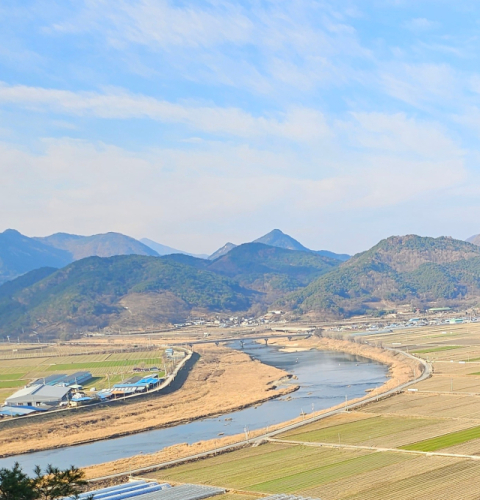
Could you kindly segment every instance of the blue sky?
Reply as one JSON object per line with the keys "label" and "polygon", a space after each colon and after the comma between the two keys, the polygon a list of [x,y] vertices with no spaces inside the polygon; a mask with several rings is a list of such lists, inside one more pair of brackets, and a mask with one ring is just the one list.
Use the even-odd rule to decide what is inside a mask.
{"label": "blue sky", "polygon": [[254,239],[274,228],[280,228],[311,248],[355,253],[392,234],[448,235],[463,239],[480,231],[480,146],[480,67],[479,60],[480,8],[475,1],[403,0],[202,2],[74,0],[22,1],[4,0],[0,5],[0,230],[13,227],[28,235],[44,235],[60,231],[82,234],[116,231],[194,252],[210,253],[227,241],[238,243]]}

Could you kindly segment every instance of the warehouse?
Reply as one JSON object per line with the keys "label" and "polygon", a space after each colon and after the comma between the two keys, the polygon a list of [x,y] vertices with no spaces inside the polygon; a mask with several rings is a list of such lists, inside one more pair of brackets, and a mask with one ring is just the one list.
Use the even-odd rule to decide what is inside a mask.
{"label": "warehouse", "polygon": [[121,383],[115,384],[113,387],[114,393],[131,394],[138,392],[144,392],[153,388],[157,386],[162,379],[160,379],[156,376],[149,376],[143,377],[133,377]]}
{"label": "warehouse", "polygon": [[83,384],[92,378],[92,374],[89,372],[84,371],[78,372],[68,375],[64,374],[56,374],[46,377],[38,379],[29,385],[38,385],[59,386],[63,386],[68,387],[74,385],[81,385]]}
{"label": "warehouse", "polygon": [[30,407],[47,406],[51,407],[58,406],[64,402],[68,402],[72,388],[66,387],[50,386],[41,384],[39,385],[33,385],[21,389],[5,400],[6,405],[11,406],[32,406]]}

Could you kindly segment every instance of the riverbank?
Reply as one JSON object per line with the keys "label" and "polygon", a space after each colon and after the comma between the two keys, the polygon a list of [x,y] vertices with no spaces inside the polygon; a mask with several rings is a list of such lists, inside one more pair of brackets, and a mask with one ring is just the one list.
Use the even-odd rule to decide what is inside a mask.
{"label": "riverbank", "polygon": [[[346,341],[312,337],[303,341],[285,342],[279,343],[289,352],[302,351],[314,349],[344,352],[353,355],[360,356],[374,360],[388,366],[390,371],[390,378],[381,386],[369,392],[364,396],[348,401],[349,406],[360,403],[364,400],[372,398],[413,379],[422,372],[423,368],[420,362],[397,353],[369,345],[359,344]],[[223,447],[242,443],[246,436],[242,434],[200,442],[189,445],[185,443],[167,448],[152,454],[140,455],[93,466],[85,469],[88,478],[93,478],[116,474],[142,468],[151,467],[174,460],[183,459]],[[332,407],[310,413],[268,428],[259,429],[249,433],[249,438],[254,439],[267,433],[279,430],[294,424],[301,423],[307,418],[319,417],[334,410],[343,408],[345,404],[343,403]]]}
{"label": "riverbank", "polygon": [[282,378],[288,376],[286,372],[251,359],[247,354],[220,346],[208,345],[198,349],[201,358],[193,367],[184,385],[173,393],[122,407],[103,407],[78,415],[62,414],[46,423],[33,423],[14,429],[5,429],[0,432],[0,453],[2,457],[93,442],[185,423],[198,419],[234,411],[284,395],[296,390],[296,385],[277,389],[276,384]]}
{"label": "riverbank", "polygon": [[[375,389],[368,394],[371,395],[379,394],[411,380],[419,376],[423,370],[423,366],[419,361],[415,360],[393,350],[384,349],[375,345],[362,343],[353,342],[345,340],[332,339],[324,337],[311,337],[302,341],[280,342],[276,343],[289,351],[293,353],[295,349],[302,351],[306,349],[330,350],[368,358],[388,366],[390,377],[382,386]],[[271,345],[276,345],[272,341]]]}

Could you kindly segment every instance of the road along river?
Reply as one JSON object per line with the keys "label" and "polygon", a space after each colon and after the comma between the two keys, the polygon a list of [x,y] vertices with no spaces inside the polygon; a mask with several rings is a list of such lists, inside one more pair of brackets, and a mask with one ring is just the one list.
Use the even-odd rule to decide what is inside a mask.
{"label": "road along river", "polygon": [[[35,464],[44,467],[49,464],[63,468],[72,464],[78,467],[85,467],[145,453],[153,453],[166,447],[181,443],[192,443],[213,439],[219,436],[233,435],[273,425],[296,418],[302,413],[309,413],[334,406],[345,401],[366,395],[365,391],[382,385],[388,377],[388,367],[369,359],[340,352],[314,350],[295,352],[282,352],[277,346],[267,346],[254,343],[246,343],[243,351],[264,363],[277,367],[292,374],[297,378],[285,383],[301,386],[299,390],[285,397],[270,400],[260,405],[220,416],[118,438],[81,445],[43,451],[0,459],[0,467],[11,467],[17,460],[26,471],[32,471]],[[240,348],[239,344],[232,343],[231,347]]]}

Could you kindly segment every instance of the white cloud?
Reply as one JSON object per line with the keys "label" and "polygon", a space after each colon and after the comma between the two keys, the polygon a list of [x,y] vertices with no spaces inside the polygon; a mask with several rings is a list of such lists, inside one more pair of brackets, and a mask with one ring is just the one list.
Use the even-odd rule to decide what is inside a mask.
{"label": "white cloud", "polygon": [[387,114],[374,112],[372,113],[351,113],[355,120],[351,125],[351,140],[372,151],[385,152],[400,154],[404,157],[426,159],[440,162],[448,158],[455,159],[461,159],[463,155],[461,150],[448,135],[445,129],[434,122],[417,120],[410,118],[404,113]]}
{"label": "white cloud", "polygon": [[356,73],[346,62],[350,59],[373,59],[372,52],[361,44],[354,28],[347,23],[356,9],[346,6],[342,14],[334,2],[301,0],[292,3],[220,2],[179,5],[167,0],[141,0],[137,2],[121,1],[116,3],[114,10],[107,0],[88,1],[65,21],[52,23],[49,29],[51,33],[64,35],[86,33],[93,34],[104,40],[109,48],[115,48],[133,70],[145,71],[146,66],[133,63],[141,50],[156,56],[149,58],[150,71],[164,71],[164,63],[189,80],[206,82],[216,85],[227,85],[269,95],[281,91],[278,85],[303,90],[328,85],[336,85],[351,78]]}
{"label": "white cloud", "polygon": [[190,104],[178,104],[160,100],[147,96],[130,93],[120,89],[111,89],[105,93],[89,92],[75,92],[69,91],[0,83],[0,104],[12,104],[35,111],[61,113],[72,115],[116,119],[147,118],[167,123],[179,123],[206,133],[223,134],[252,138],[271,135],[299,141],[308,141],[328,136],[329,131],[323,114],[313,109],[293,108],[277,117],[253,116],[238,108],[227,108]]}
{"label": "white cloud", "polygon": [[[148,236],[166,244],[193,251],[210,252],[230,238],[240,241],[260,235],[270,227],[284,227],[286,220],[291,227],[305,228],[323,219],[326,232],[332,232],[343,214],[357,217],[369,211],[402,210],[402,204],[419,202],[427,197],[445,193],[466,183],[463,153],[435,124],[414,122],[401,115],[357,114],[347,123],[338,123],[335,128],[341,147],[325,152],[323,146],[313,143],[299,151],[294,148],[259,149],[246,145],[202,141],[192,142],[188,150],[165,148],[135,154],[117,146],[64,139],[44,141],[44,152],[35,154],[4,144],[0,146],[1,163],[0,212],[10,214],[8,224],[30,234],[44,234],[60,231],[73,231],[86,234],[115,230],[137,237]],[[315,230],[310,236],[310,245],[317,247],[326,246],[322,241],[322,231]]]}

